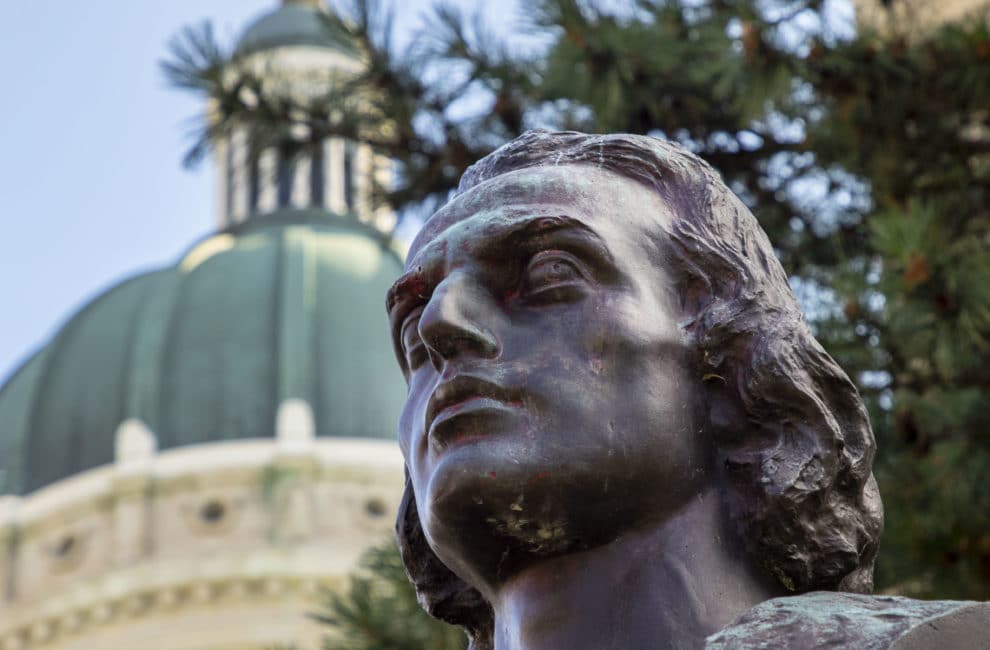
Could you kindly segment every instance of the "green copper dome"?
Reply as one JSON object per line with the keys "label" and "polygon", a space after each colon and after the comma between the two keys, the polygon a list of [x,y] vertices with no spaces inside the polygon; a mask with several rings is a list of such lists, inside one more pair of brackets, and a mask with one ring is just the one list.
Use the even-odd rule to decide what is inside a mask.
{"label": "green copper dome", "polygon": [[392,438],[405,391],[390,345],[383,300],[388,286],[401,271],[401,261],[373,230],[327,217],[325,212],[294,210],[277,213],[205,239],[190,250],[176,266],[128,278],[86,305],[0,388],[0,494],[24,494],[84,470],[113,462],[116,429],[126,418],[139,418],[156,435],[160,449],[233,439],[273,437],[278,405],[291,398],[304,399],[312,408],[317,435]]}
{"label": "green copper dome", "polygon": [[327,12],[323,2],[290,1],[273,11],[263,16],[250,25],[236,45],[235,54],[241,56],[282,46],[313,46],[334,49],[350,54],[356,54],[356,49],[345,34],[335,32],[321,14]]}

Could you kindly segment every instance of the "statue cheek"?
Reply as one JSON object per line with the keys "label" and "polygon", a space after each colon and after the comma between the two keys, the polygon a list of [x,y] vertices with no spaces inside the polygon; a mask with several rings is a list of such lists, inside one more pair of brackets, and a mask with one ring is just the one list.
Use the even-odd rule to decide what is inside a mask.
{"label": "statue cheek", "polygon": [[425,397],[420,396],[421,391],[414,386],[410,386],[410,391],[400,416],[397,429],[397,436],[401,451],[408,464],[414,462],[418,453],[425,445],[424,419],[425,415]]}
{"label": "statue cheek", "polygon": [[397,432],[398,443],[404,457],[408,463],[410,460],[410,451],[413,445],[412,441],[413,435],[413,430],[411,422],[411,418],[405,409],[400,417]]}

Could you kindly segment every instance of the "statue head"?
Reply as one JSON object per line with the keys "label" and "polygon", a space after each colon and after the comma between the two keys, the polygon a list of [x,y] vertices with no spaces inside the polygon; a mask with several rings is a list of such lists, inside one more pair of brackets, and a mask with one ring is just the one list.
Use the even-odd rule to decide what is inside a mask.
{"label": "statue head", "polygon": [[464,174],[455,197],[427,222],[411,248],[404,274],[387,296],[396,352],[411,389],[398,429],[408,475],[396,528],[403,559],[423,605],[432,615],[467,628],[477,648],[488,646],[493,616],[486,588],[531,560],[591,550],[630,530],[667,520],[699,493],[715,489],[723,503],[727,525],[753,563],[785,592],[800,593],[817,589],[869,592],[882,519],[881,503],[871,471],[875,445],[866,412],[855,386],[812,336],[768,240],[751,213],[705,162],[677,145],[646,136],[537,132],[525,133],[475,164]]}

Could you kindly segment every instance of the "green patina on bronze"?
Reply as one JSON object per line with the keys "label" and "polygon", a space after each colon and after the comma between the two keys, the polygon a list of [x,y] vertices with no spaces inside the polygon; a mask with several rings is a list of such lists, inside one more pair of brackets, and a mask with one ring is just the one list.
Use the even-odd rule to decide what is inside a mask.
{"label": "green patina on bronze", "polygon": [[[752,608],[730,625],[706,640],[705,650],[756,650],[766,648],[855,648],[865,650],[903,650],[940,647],[944,649],[985,646],[986,634],[990,632],[990,604],[967,601],[925,601],[892,596],[870,596],[858,594],[827,592],[817,592],[795,597],[788,597],[769,600]],[[912,645],[913,637],[926,628],[932,630],[932,635],[926,639],[940,642],[923,645]]]}

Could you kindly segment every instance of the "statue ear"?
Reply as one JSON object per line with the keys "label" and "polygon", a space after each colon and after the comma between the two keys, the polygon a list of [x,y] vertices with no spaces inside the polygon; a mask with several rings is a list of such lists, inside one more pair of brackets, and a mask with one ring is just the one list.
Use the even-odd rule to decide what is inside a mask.
{"label": "statue ear", "polygon": [[396,537],[402,560],[409,578],[416,591],[419,603],[430,615],[448,623],[463,627],[471,640],[471,650],[487,650],[493,647],[492,638],[494,618],[491,606],[478,591],[463,581],[439,560],[429,545],[423,532],[411,483],[407,469],[404,492],[399,508],[396,524]]}
{"label": "statue ear", "polygon": [[739,380],[730,364],[726,364],[718,369],[702,369],[702,381],[704,388],[706,415],[706,429],[718,452],[720,458],[730,460],[738,454],[748,455],[757,450],[774,446],[779,441],[772,431],[752,424],[738,384]]}
{"label": "statue ear", "polygon": [[746,415],[733,378],[714,372],[703,370],[702,384],[704,384],[707,409],[707,424],[714,439],[731,441],[735,437],[744,435],[743,431],[738,431],[740,424],[746,422]]}

